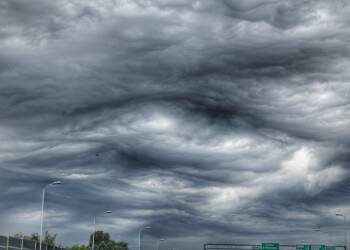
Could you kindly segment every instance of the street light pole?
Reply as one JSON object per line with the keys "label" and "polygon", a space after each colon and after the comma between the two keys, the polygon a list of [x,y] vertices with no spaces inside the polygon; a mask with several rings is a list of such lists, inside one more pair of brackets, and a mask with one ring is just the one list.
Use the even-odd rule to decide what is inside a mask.
{"label": "street light pole", "polygon": [[326,231],[323,231],[319,228],[314,228],[313,230],[316,232],[320,232],[321,233],[329,235],[328,236],[329,245],[330,243],[331,245],[331,240],[330,233]]}
{"label": "street light pole", "polygon": [[94,250],[94,242],[96,227],[96,216],[94,216],[93,219],[93,231],[92,244],[92,248],[90,249]]}
{"label": "street light pole", "polygon": [[139,250],[141,250],[141,237],[142,231],[149,229],[151,229],[151,227],[149,226],[145,226],[147,227],[142,227],[144,228],[140,229],[139,234]]}
{"label": "street light pole", "polygon": [[[92,245],[92,250],[94,250],[95,237],[96,225],[96,216],[97,216],[96,214],[93,218],[93,230]],[[106,214],[110,214],[113,212],[109,210],[105,211],[102,213]]]}
{"label": "street light pole", "polygon": [[42,250],[42,243],[43,233],[44,215],[44,208],[45,196],[46,188],[50,186],[59,185],[61,184],[61,181],[54,181],[54,182],[47,184],[43,187],[42,192],[41,210],[41,218],[40,233],[39,250]]}
{"label": "street light pole", "polygon": [[161,241],[162,242],[164,242],[166,240],[162,238],[163,239],[159,239],[158,241],[157,250],[161,249],[160,248]]}
{"label": "street light pole", "polygon": [[336,216],[343,217],[344,221],[344,232],[345,244],[346,249],[347,247],[347,236],[346,221],[346,215],[342,214],[336,214]]}

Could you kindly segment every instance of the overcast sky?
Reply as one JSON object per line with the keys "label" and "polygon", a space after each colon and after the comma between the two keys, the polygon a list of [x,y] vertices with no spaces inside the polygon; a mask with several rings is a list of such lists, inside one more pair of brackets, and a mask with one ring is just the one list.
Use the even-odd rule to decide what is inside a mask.
{"label": "overcast sky", "polygon": [[[344,244],[342,220],[336,213],[350,214],[350,191],[348,187],[350,160],[350,59],[349,55],[350,33],[350,7],[346,1],[298,0],[202,0],[96,0],[92,1],[74,0],[0,0],[0,234],[5,235],[21,231],[25,233],[39,232],[41,189],[47,183],[60,179],[64,185],[47,189],[45,229],[58,234],[58,241],[66,245],[85,243],[92,230],[92,217],[97,214],[97,228],[109,232],[114,239],[126,239],[134,249],[137,245],[138,231],[143,226],[153,226],[144,235],[144,250],[154,249],[157,238],[167,238],[162,249],[201,250],[204,243],[219,242],[254,243],[276,241],[283,243],[320,242],[331,244]],[[100,214],[107,209],[114,211],[110,216]],[[314,228],[321,228],[322,232],[313,232]]]}

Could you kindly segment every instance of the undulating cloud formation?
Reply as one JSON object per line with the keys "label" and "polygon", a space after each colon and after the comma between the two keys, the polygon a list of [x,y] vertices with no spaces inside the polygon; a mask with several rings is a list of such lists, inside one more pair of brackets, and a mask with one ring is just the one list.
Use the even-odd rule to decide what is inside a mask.
{"label": "undulating cloud formation", "polygon": [[[350,189],[348,185],[350,160],[350,59],[349,54],[350,28],[350,7],[347,1],[303,0],[98,0],[91,1],[72,0],[0,0],[0,234],[38,232],[40,228],[41,190],[45,184],[60,179],[64,185],[47,189],[45,229],[58,234],[58,240],[65,245],[85,243],[92,230],[92,217],[97,213],[97,228],[110,232],[113,238],[127,240],[136,250],[139,229],[147,225],[153,228],[144,232],[143,250],[154,249],[158,238],[167,238],[161,249],[199,250],[206,242],[254,243],[276,241],[283,243],[322,242],[329,244],[344,244],[342,219],[334,214],[350,212]],[[100,214],[107,209],[114,211],[111,215]]]}

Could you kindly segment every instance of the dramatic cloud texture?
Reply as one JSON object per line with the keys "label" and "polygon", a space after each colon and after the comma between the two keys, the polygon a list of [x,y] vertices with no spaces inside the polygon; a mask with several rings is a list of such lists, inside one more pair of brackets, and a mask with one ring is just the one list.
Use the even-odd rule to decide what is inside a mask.
{"label": "dramatic cloud texture", "polygon": [[92,1],[72,0],[48,1],[1,0],[0,5],[0,201],[0,234],[23,232],[28,233],[39,230],[41,189],[46,183],[58,179],[65,183],[59,187],[51,187],[47,192],[45,229],[59,234],[58,240],[65,245],[86,242],[92,227],[92,216],[109,208],[114,214],[98,216],[98,228],[109,231],[113,238],[128,240],[134,250],[137,246],[138,230],[147,224],[153,227],[144,234],[144,250],[154,249],[158,238],[166,238],[162,249],[199,250],[207,242],[235,242],[250,243],[277,241],[282,243],[321,242],[329,244],[343,244],[342,220],[334,214],[350,212],[350,191],[348,187],[350,159],[350,49],[350,7],[346,1],[298,0],[214,0],[96,0]]}

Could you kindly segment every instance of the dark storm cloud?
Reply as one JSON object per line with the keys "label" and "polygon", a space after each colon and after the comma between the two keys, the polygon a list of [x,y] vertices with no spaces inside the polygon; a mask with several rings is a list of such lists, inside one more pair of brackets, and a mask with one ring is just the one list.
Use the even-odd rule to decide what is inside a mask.
{"label": "dark storm cloud", "polygon": [[348,195],[345,184],[348,178],[350,109],[349,62],[349,6],[341,1],[150,1],[34,1],[28,2],[15,0],[0,2],[0,121],[1,201],[1,234],[37,231],[40,212],[40,190],[44,184],[60,178],[65,185],[48,189],[46,227],[59,234],[59,240],[67,244],[85,242],[91,230],[92,215],[108,208],[115,212],[109,217],[99,216],[99,227],[135,244],[139,228],[148,224],[154,228],[145,234],[145,247],[151,249],[159,238],[167,238],[169,247],[179,246],[183,249],[200,249],[203,242],[214,241],[227,242],[233,236],[240,242],[281,241],[285,243],[299,242],[307,236],[316,241],[319,237],[311,229],[318,227],[333,233],[338,245],[342,238],[335,233],[341,230],[341,223],[334,214],[348,212]]}

